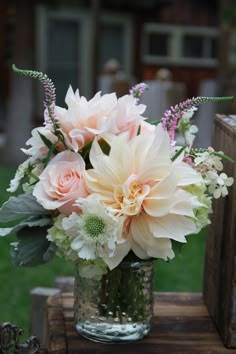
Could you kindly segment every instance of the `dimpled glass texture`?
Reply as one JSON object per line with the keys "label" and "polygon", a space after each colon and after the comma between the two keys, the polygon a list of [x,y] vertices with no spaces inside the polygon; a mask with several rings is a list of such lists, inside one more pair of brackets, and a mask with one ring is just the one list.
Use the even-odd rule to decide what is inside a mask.
{"label": "dimpled glass texture", "polygon": [[150,331],[153,314],[153,261],[150,260],[146,261],[123,261],[114,270],[109,271],[98,279],[94,278],[92,279],[84,278],[79,275],[79,269],[76,267],[74,295],[74,317],[76,330],[84,337],[96,342],[111,343],[125,343],[135,341],[140,339],[147,335]]}

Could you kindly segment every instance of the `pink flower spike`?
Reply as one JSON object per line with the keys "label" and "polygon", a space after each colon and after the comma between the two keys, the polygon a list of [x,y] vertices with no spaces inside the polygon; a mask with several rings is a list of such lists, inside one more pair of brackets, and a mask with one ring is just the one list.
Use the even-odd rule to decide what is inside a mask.
{"label": "pink flower spike", "polygon": [[135,99],[136,97],[136,103],[139,103],[140,98],[142,94],[143,94],[146,89],[148,89],[148,85],[144,83],[141,83],[137,84],[131,88],[129,92],[131,96],[132,94]]}
{"label": "pink flower spike", "polygon": [[174,141],[175,135],[175,131],[179,120],[182,116],[185,113],[194,107],[199,105],[203,103],[213,102],[217,102],[228,99],[230,98],[226,97],[198,97],[194,98],[194,96],[192,99],[188,99],[185,101],[175,105],[174,108],[172,105],[170,109],[169,109],[165,111],[164,115],[165,116],[161,118],[161,123],[163,128],[168,131],[170,138],[172,144],[173,139]]}

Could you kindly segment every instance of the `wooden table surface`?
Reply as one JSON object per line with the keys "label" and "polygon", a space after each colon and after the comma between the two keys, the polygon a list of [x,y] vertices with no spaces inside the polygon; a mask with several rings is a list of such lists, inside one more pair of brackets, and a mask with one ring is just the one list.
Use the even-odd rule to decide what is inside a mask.
{"label": "wooden table surface", "polygon": [[155,293],[154,318],[154,322],[151,330],[148,336],[141,340],[130,344],[105,344],[95,343],[85,339],[76,332],[73,323],[73,293],[65,293],[48,298],[48,343],[50,352],[54,354],[60,354],[64,353],[71,354],[109,354],[113,353],[132,354],[140,353],[147,354],[230,354],[236,354],[236,349],[228,349],[224,347],[212,321],[209,316],[207,309],[202,300],[202,294],[198,293]]}

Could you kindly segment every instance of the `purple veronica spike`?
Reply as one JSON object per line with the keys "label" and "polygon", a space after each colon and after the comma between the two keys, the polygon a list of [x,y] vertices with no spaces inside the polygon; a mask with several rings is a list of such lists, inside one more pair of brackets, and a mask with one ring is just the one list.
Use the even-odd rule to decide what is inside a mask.
{"label": "purple veronica spike", "polygon": [[129,92],[131,96],[132,94],[135,99],[136,97],[136,103],[139,103],[140,98],[146,89],[148,89],[148,85],[147,85],[144,83],[141,83],[137,84],[131,88]]}
{"label": "purple veronica spike", "polygon": [[185,101],[172,107],[164,112],[164,117],[161,118],[161,123],[164,129],[168,131],[170,137],[171,143],[174,141],[175,137],[175,133],[178,122],[183,115],[183,114],[187,112],[191,109],[203,103],[214,102],[218,102],[231,99],[234,97],[198,97],[194,98],[194,96],[192,99],[188,99]]}
{"label": "purple veronica spike", "polygon": [[56,116],[54,111],[56,99],[55,87],[54,84],[51,79],[49,79],[47,75],[40,72],[29,70],[23,70],[19,69],[13,64],[12,69],[13,67],[13,71],[24,76],[25,76],[37,79],[43,84],[45,96],[44,103],[45,108],[47,108],[49,117],[51,121],[54,126],[55,129],[56,127]]}

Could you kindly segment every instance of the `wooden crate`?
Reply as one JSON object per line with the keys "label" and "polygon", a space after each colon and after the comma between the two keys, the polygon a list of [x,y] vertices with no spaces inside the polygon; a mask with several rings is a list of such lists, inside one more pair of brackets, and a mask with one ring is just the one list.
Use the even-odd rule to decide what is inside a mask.
{"label": "wooden crate", "polygon": [[[215,322],[224,343],[228,347],[236,347],[236,164],[226,162],[225,164],[225,171],[229,176],[233,176],[235,180],[234,186],[230,187],[229,195],[218,200],[214,200],[213,209],[213,213],[211,219],[211,225],[209,225],[206,243],[205,268],[204,273],[204,298],[210,314]],[[215,125],[214,145],[215,150],[222,151],[227,155],[236,160],[236,116],[217,115]]]}

